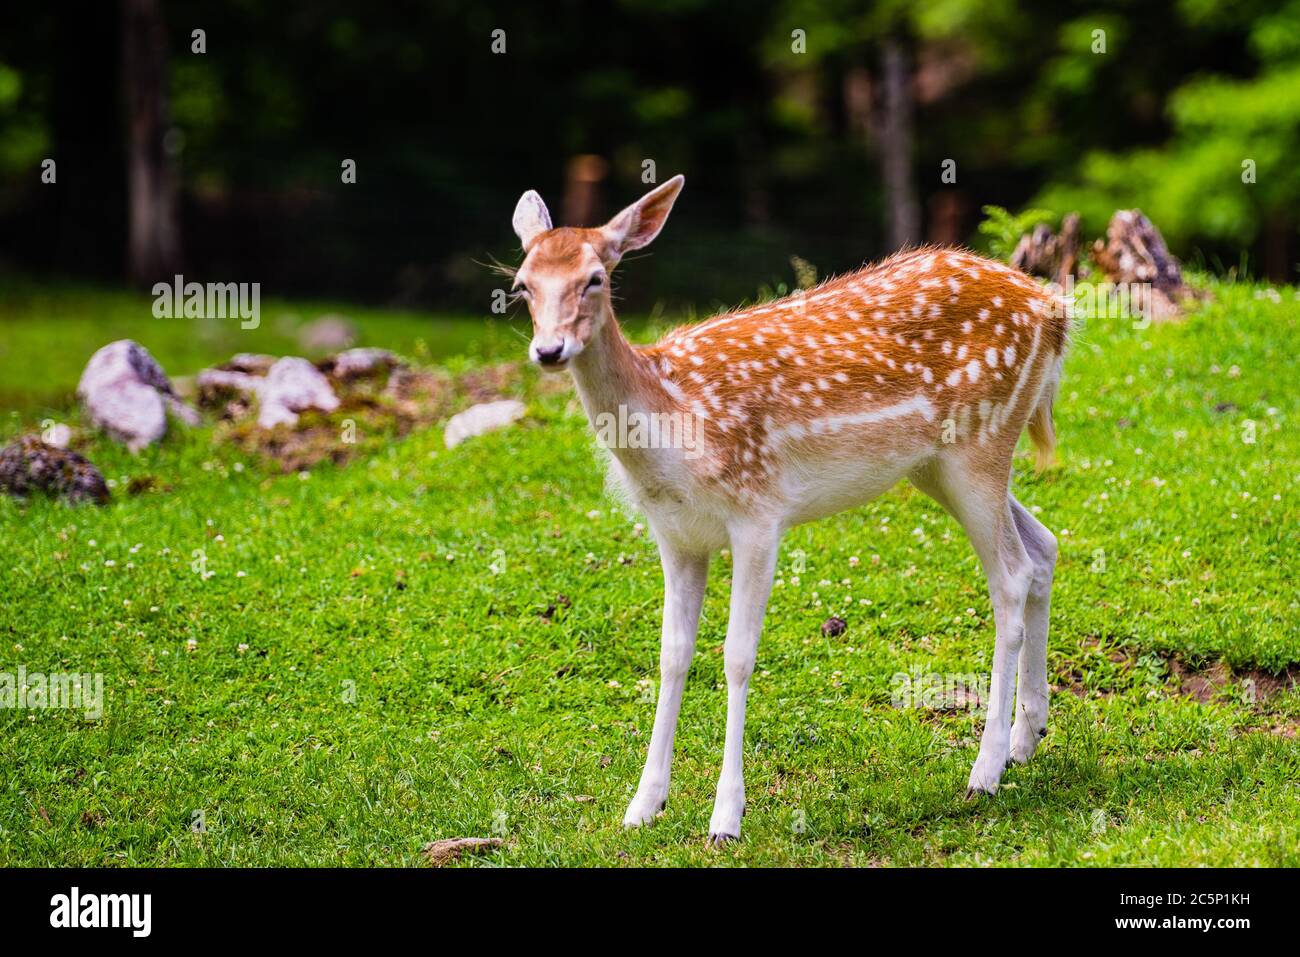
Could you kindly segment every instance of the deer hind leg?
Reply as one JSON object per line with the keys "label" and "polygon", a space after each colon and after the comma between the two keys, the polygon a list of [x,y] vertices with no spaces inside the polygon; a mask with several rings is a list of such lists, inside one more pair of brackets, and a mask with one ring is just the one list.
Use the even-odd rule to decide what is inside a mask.
{"label": "deer hind leg", "polygon": [[996,793],[1000,778],[1010,756],[1012,714],[1017,665],[1025,639],[1025,609],[1034,567],[1013,519],[1012,500],[1008,492],[1009,460],[1006,474],[993,476],[956,452],[936,459],[925,469],[912,476],[913,484],[944,506],[962,525],[980,560],[987,579],[995,618],[995,643],[986,720],[978,756],[970,774],[967,795]]}
{"label": "deer hind leg", "polygon": [[707,581],[708,557],[683,553],[662,542],[660,548],[665,584],[664,614],[660,661],[660,684],[657,707],[646,762],[637,791],[626,812],[623,823],[625,827],[635,827],[651,822],[666,804],[674,739],[686,678],[694,652],[700,614]]}
{"label": "deer hind leg", "polygon": [[728,689],[727,715],[723,761],[709,831],[709,843],[716,845],[739,836],[745,801],[743,774],[743,741],[748,685],[755,666],[757,647],[775,570],[780,537],[776,529],[763,526],[748,526],[731,531],[733,574],[728,627],[724,647],[724,668]]}
{"label": "deer hind leg", "polygon": [[1010,501],[1016,528],[1033,566],[1032,576],[1025,607],[1025,640],[1020,654],[1015,718],[1011,734],[1011,759],[1022,764],[1032,757],[1042,737],[1046,734],[1049,693],[1046,670],[1046,659],[1051,589],[1057,554],[1056,537],[1013,497]]}

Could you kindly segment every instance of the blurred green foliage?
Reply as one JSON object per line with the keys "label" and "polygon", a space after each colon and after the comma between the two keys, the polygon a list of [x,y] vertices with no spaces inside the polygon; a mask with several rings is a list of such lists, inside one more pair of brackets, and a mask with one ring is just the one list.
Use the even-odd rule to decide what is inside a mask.
{"label": "blurred green foliage", "polygon": [[1300,0],[1280,4],[1240,3],[1233,15],[1214,4],[1186,1],[1177,8],[1187,25],[1228,39],[1245,29],[1244,45],[1256,62],[1247,77],[1203,73],[1188,77],[1169,96],[1163,108],[1171,132],[1163,142],[1121,150],[1095,149],[1082,156],[1075,169],[1052,178],[1033,201],[1054,209],[1079,209],[1087,231],[1100,231],[1116,206],[1140,205],[1176,247],[1206,242],[1250,246],[1269,225],[1294,234],[1296,206],[1300,196],[1300,165],[1294,161],[1300,148]]}
{"label": "blurred green foliage", "polygon": [[[1300,0],[1086,0],[1047,5],[1020,0],[753,0],[742,13],[702,0],[561,0],[544,8],[518,0],[483,5],[463,0],[407,8],[326,0],[293,9],[257,1],[186,0],[162,5],[170,49],[169,89],[187,268],[265,282],[277,294],[340,295],[481,310],[497,280],[477,263],[518,256],[508,217],[520,191],[537,187],[563,220],[567,170],[574,156],[594,153],[609,165],[591,208],[606,217],[644,190],[645,160],[654,160],[658,178],[685,171],[689,187],[655,253],[620,278],[630,306],[731,303],[794,280],[789,262],[797,254],[831,275],[888,253],[877,125],[884,43],[905,49],[913,77],[913,176],[928,239],[983,241],[977,229],[983,205],[1081,212],[1086,236],[1098,234],[1115,208],[1140,206],[1183,257],[1264,260],[1274,274],[1294,272],[1300,170]],[[120,276],[127,182],[117,6],[103,3],[74,22],[56,7],[36,9],[0,33],[0,270]],[[60,189],[42,187],[38,165],[45,156],[59,159]],[[357,161],[357,185],[340,184],[340,162]],[[191,50],[195,28],[206,30],[206,53]],[[505,31],[506,53],[491,52],[494,30]],[[955,184],[940,179],[947,161],[957,164]]]}
{"label": "blurred green foliage", "polygon": [[1003,208],[995,205],[987,205],[982,208],[986,218],[979,224],[978,230],[989,253],[999,259],[1008,260],[1021,237],[1038,225],[1052,221],[1055,217],[1050,211],[1039,209],[1026,209],[1015,215]]}

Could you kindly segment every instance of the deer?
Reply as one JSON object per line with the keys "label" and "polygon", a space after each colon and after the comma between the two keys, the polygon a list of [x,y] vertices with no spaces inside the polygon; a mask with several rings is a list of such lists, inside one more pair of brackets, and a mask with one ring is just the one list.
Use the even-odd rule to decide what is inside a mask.
{"label": "deer", "polygon": [[727,692],[725,740],[707,842],[715,846],[739,838],[744,810],[743,741],[748,690],[784,532],[795,526],[863,505],[905,479],[947,511],[964,529],[988,582],[995,632],[986,718],[965,798],[995,794],[1007,763],[1029,761],[1047,730],[1049,695],[1046,667],[1050,596],[1057,555],[1057,538],[1011,494],[1014,450],[1026,428],[1042,468],[1055,461],[1054,404],[1067,345],[1070,313],[1058,296],[1018,270],[960,248],[917,247],[783,298],[729,311],[673,330],[651,345],[632,345],[623,334],[611,304],[611,276],[624,255],[649,245],[659,234],[686,180],[678,174],[596,228],[555,227],[538,192],[524,191],[511,218],[524,255],[513,275],[513,295],[526,302],[533,325],[528,357],[545,371],[568,370],[589,420],[616,413],[689,414],[698,422],[701,448],[693,450],[615,442],[608,450],[611,483],[645,517],[663,565],[664,594],[657,702],[644,770],[622,822],[627,829],[651,824],[667,806],[674,737],[713,555],[730,548],[732,575],[723,656]]}

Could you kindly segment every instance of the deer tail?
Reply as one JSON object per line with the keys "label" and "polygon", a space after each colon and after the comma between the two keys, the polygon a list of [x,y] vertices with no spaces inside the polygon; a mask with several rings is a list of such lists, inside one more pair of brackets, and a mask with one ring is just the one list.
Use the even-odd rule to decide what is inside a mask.
{"label": "deer tail", "polygon": [[1036,471],[1041,472],[1054,466],[1057,460],[1056,453],[1057,441],[1053,415],[1053,407],[1059,384],[1063,357],[1058,357],[1051,367],[1027,423],[1029,437],[1036,450]]}

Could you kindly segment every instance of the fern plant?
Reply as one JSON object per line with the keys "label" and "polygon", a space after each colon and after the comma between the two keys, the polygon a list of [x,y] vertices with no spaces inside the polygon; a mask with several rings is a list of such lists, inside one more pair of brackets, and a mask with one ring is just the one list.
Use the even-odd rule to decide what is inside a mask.
{"label": "fern plant", "polygon": [[985,237],[988,252],[994,257],[1008,262],[1020,238],[1039,224],[1054,221],[1055,215],[1047,210],[1030,208],[1014,214],[1002,207],[994,205],[985,205],[981,208],[986,218],[978,225],[978,232]]}

